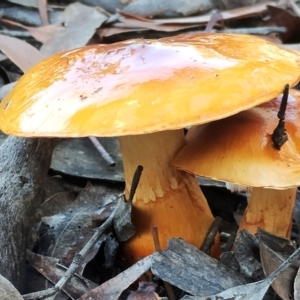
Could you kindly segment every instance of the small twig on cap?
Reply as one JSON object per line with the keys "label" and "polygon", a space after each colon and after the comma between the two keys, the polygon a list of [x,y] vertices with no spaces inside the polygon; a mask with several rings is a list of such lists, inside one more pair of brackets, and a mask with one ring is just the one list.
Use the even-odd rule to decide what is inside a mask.
{"label": "small twig on cap", "polygon": [[116,163],[115,162],[112,158],[99,141],[96,137],[89,137],[90,140],[93,144],[102,157],[108,164],[110,166],[115,166]]}
{"label": "small twig on cap", "polygon": [[287,83],[284,88],[283,94],[279,111],[277,115],[279,119],[279,122],[272,135],[272,140],[273,144],[276,149],[280,150],[281,148],[288,139],[285,126],[285,113],[287,105],[288,96],[289,92],[289,86]]}
{"label": "small twig on cap", "polygon": [[[157,251],[161,251],[161,248],[159,240],[157,226],[152,226],[151,231],[152,229],[152,234],[155,247],[156,252]],[[171,300],[175,300],[177,299],[173,290],[172,286],[167,282],[163,281],[164,286],[166,290],[168,297]]]}
{"label": "small twig on cap", "polygon": [[202,251],[208,254],[212,245],[214,241],[215,237],[216,234],[219,229],[220,225],[222,221],[222,219],[221,218],[217,216],[214,221],[201,247],[201,251]]}

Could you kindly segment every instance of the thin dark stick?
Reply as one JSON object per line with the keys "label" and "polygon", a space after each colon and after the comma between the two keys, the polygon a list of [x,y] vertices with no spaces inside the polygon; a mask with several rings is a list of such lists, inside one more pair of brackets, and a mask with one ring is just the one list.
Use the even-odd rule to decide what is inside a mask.
{"label": "thin dark stick", "polygon": [[285,114],[287,105],[289,90],[289,86],[287,83],[284,88],[283,95],[279,111],[277,115],[279,119],[279,122],[272,135],[272,141],[276,149],[280,150],[281,148],[288,139],[288,138],[285,127]]}
{"label": "thin dark stick", "polygon": [[154,226],[150,229],[152,230],[152,234],[155,248],[156,251],[161,251],[161,248],[159,240],[157,226]]}
{"label": "thin dark stick", "polygon": [[[159,240],[157,226],[154,226],[150,229],[152,230],[152,234],[155,247],[156,252],[157,251],[161,251],[161,248]],[[164,286],[166,290],[168,297],[171,300],[177,300],[177,299],[173,290],[172,286],[167,282],[163,281]]]}
{"label": "thin dark stick", "polygon": [[217,216],[214,221],[211,227],[210,228],[208,233],[201,247],[201,251],[206,252],[204,253],[209,253],[211,247],[214,241],[215,237],[216,234],[219,229],[220,225],[222,221],[222,219],[221,218]]}
{"label": "thin dark stick", "polygon": [[109,166],[115,166],[116,163],[115,162],[110,155],[105,149],[96,137],[89,137],[90,140],[93,144],[97,150],[100,154],[103,159],[107,162]]}
{"label": "thin dark stick", "polygon": [[284,88],[282,99],[279,111],[277,115],[280,120],[284,120],[285,119],[285,115],[287,104],[288,97],[289,93],[289,86],[287,83]]}
{"label": "thin dark stick", "polygon": [[224,252],[230,251],[232,249],[233,245],[234,242],[236,237],[236,233],[235,232],[231,232],[229,237],[226,243],[224,250]]}
{"label": "thin dark stick", "polygon": [[130,190],[129,197],[127,201],[130,202],[132,201],[136,191],[138,185],[141,177],[141,175],[143,171],[143,166],[139,165],[136,170],[133,176],[132,182]]}

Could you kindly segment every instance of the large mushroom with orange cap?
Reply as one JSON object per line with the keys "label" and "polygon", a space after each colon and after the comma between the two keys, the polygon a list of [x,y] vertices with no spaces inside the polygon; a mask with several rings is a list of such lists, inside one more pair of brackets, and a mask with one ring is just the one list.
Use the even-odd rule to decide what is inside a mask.
{"label": "large mushroom with orange cap", "polygon": [[180,169],[194,174],[219,180],[244,185],[252,188],[249,199],[249,203],[242,220],[239,229],[246,229],[255,234],[259,227],[275,234],[289,238],[291,233],[292,221],[296,195],[296,189],[300,184],[300,91],[291,90],[288,99],[285,117],[285,126],[288,139],[279,150],[273,145],[272,136],[278,122],[277,116],[281,102],[281,96],[275,99],[230,117],[203,125],[192,127],[187,136],[187,144],[181,149],[172,164]]}
{"label": "large mushroom with orange cap", "polygon": [[135,168],[140,164],[145,168],[133,201],[133,222],[136,228],[136,234],[124,245],[129,261],[134,261],[153,252],[154,248],[151,232],[151,226],[157,226],[161,244],[164,249],[170,237],[182,237],[195,246],[200,247],[213,221],[213,217],[194,175],[172,168],[171,162],[179,150],[185,143],[182,127],[196,124],[200,124],[223,118],[259,104],[279,95],[284,84],[294,85],[299,81],[300,54],[282,49],[267,41],[253,36],[222,34],[204,34],[200,35],[185,35],[157,40],[134,40],[108,45],[93,45],[57,54],[39,63],[23,76],[13,90],[2,102],[0,108],[0,127],[5,133],[27,137],[53,137],[118,136],[123,158],[127,196]]}

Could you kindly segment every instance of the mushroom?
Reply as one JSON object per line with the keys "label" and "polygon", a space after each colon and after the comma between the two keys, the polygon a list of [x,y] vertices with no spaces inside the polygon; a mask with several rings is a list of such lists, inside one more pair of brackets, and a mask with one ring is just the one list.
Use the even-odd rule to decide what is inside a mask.
{"label": "mushroom", "polygon": [[288,140],[279,150],[274,147],[272,140],[272,133],[278,122],[277,116],[281,101],[280,97],[230,117],[203,125],[192,127],[187,136],[187,143],[180,151],[172,163],[175,167],[193,174],[252,187],[250,194],[249,203],[242,220],[239,229],[246,229],[255,235],[259,227],[280,236],[290,237],[296,194],[296,189],[300,184],[300,92],[292,89],[289,95],[285,120],[286,131],[288,135]]}
{"label": "mushroom", "polygon": [[132,178],[137,165],[143,165],[144,171],[133,201],[132,219],[137,233],[124,245],[124,250],[128,255],[128,261],[132,262],[153,252],[154,248],[151,232],[151,226],[157,226],[162,248],[166,248],[168,238],[180,236],[195,246],[200,247],[213,221],[211,212],[194,176],[171,167],[171,161],[185,142],[182,128],[194,124],[199,124],[226,117],[264,102],[281,94],[281,87],[286,83],[293,85],[299,81],[299,54],[282,49],[267,41],[253,36],[222,34],[203,34],[199,35],[185,35],[157,40],[134,40],[108,45],[93,45],[61,53],[50,57],[41,62],[24,75],[13,90],[0,104],[0,128],[7,134],[29,137],[53,137],[118,136],[122,152],[126,186],[125,195],[128,196]]}

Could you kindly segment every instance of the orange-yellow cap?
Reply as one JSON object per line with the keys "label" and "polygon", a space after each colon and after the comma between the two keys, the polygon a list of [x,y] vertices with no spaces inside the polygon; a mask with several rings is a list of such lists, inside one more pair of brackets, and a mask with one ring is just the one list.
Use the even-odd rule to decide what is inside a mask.
{"label": "orange-yellow cap", "polygon": [[76,137],[85,136],[115,136],[147,133],[180,128],[188,125],[205,123],[213,120],[220,119],[257,105],[279,95],[285,84],[295,85],[300,79],[300,57],[298,53],[282,49],[267,41],[254,36],[225,34],[208,34],[185,35],[157,40],[134,40],[108,45],[93,45],[57,54],[46,59],[35,66],[23,76],[13,90],[0,104],[0,127],[5,133],[20,136]]}
{"label": "orange-yellow cap", "polygon": [[172,163],[175,167],[194,174],[219,180],[231,182],[254,187],[265,187],[283,189],[300,185],[300,91],[290,90],[285,118],[285,125],[288,136],[288,141],[282,146],[281,150],[276,150],[272,143],[271,135],[278,123],[277,115],[281,101],[281,97],[260,105],[256,107],[227,118],[191,128],[187,136],[187,143],[180,151]]}

